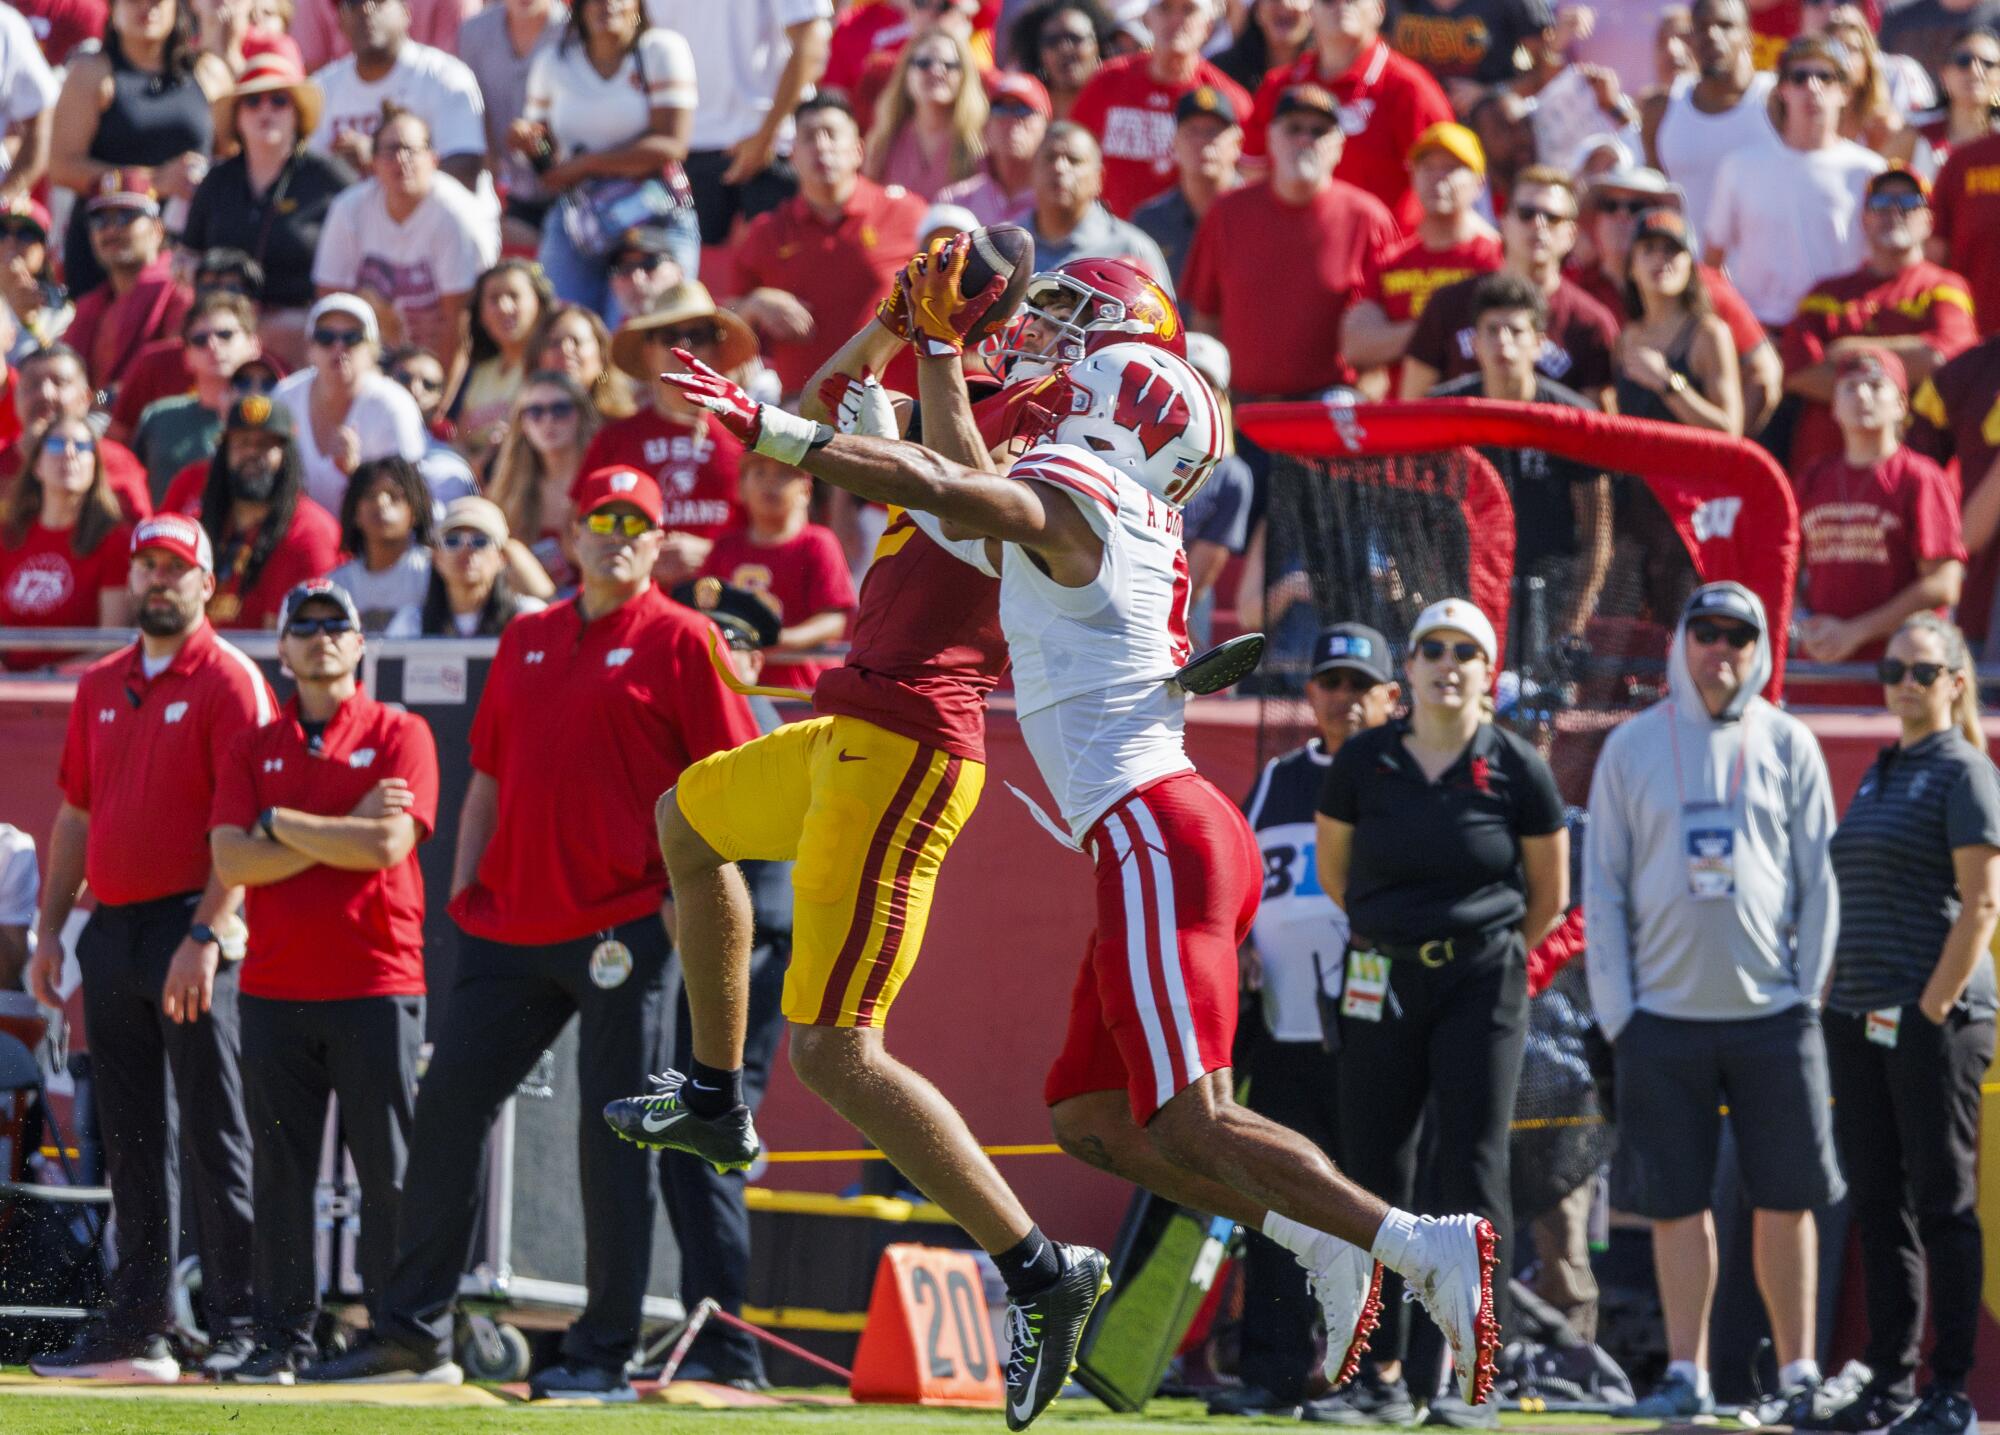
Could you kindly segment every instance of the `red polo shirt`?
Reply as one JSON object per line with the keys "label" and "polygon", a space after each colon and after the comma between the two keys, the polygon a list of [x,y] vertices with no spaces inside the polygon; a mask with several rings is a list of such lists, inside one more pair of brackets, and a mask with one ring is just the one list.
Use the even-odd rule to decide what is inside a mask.
{"label": "red polo shirt", "polygon": [[1088,129],[1098,141],[1103,154],[1102,202],[1119,217],[1129,219],[1137,206],[1175,185],[1175,169],[1171,152],[1175,127],[1174,108],[1183,96],[1206,86],[1225,95],[1239,117],[1250,114],[1251,98],[1241,86],[1206,59],[1198,61],[1193,77],[1184,82],[1163,82],[1150,73],[1150,53],[1140,51],[1106,61],[1079,91],[1068,118]]}
{"label": "red polo shirt", "polygon": [[1408,173],[1408,152],[1416,137],[1433,124],[1454,120],[1453,111],[1438,82],[1421,66],[1397,53],[1379,38],[1341,76],[1330,79],[1319,74],[1318,52],[1310,48],[1292,64],[1269,71],[1257,93],[1253,115],[1245,131],[1245,155],[1264,156],[1268,127],[1282,91],[1299,83],[1316,83],[1330,92],[1338,106],[1346,140],[1335,176],[1366,191],[1387,206],[1403,232],[1412,232],[1422,216]]}
{"label": "red polo shirt", "polygon": [[217,781],[231,745],[241,733],[271,721],[277,707],[270,689],[251,659],[200,621],[169,665],[150,681],[145,675],[140,643],[110,654],[86,670],[79,679],[58,774],[59,787],[68,803],[91,814],[86,851],[86,878],[101,903],[123,905],[203,890],[209,878],[208,816]]}
{"label": "red polo shirt", "polygon": [[578,471],[578,478],[607,466],[626,465],[654,476],[664,498],[663,528],[711,539],[742,518],[738,495],[738,472],[743,445],[705,411],[692,420],[669,419],[653,408],[607,425],[593,437]]}
{"label": "red polo shirt", "polygon": [[[1378,200],[1352,185],[1334,178],[1307,205],[1293,206],[1280,200],[1267,180],[1219,195],[1198,227],[1184,267],[1181,299],[1184,310],[1220,318],[1222,339],[1232,355],[1232,391],[1245,395],[1272,396],[1306,393],[1353,381],[1354,372],[1339,351],[1338,337],[1344,312],[1361,291],[1364,275],[1400,240],[1394,219]],[[1273,275],[1286,275],[1286,283],[1272,283]]]}
{"label": "red polo shirt", "polygon": [[[743,293],[764,286],[792,293],[813,316],[814,330],[801,342],[766,341],[764,359],[778,373],[786,393],[795,394],[828,357],[867,322],[917,248],[927,202],[897,186],[884,187],[863,176],[836,223],[828,224],[816,215],[801,194],[752,221],[735,251],[737,286]],[[891,387],[914,393],[914,361],[905,350],[883,379]]]}
{"label": "red polo shirt", "polygon": [[[400,863],[382,871],[354,871],[319,863],[281,882],[248,887],[246,902],[249,948],[240,985],[246,995],[285,1001],[324,1001],[424,993],[424,891],[415,847]],[[423,841],[435,828],[439,775],[433,736],[424,720],[358,693],[339,707],[314,748],[300,722],[297,696],[287,702],[274,722],[237,736],[219,773],[208,825],[252,830],[264,808],[281,807],[320,816],[346,816],[381,779],[397,776],[408,782],[414,798],[409,811]]]}
{"label": "red polo shirt", "polygon": [[[1843,338],[1923,336],[1945,362],[1977,340],[1967,282],[1957,274],[1927,261],[1921,261],[1887,278],[1865,268],[1823,281],[1807,294],[1781,339],[1780,356],[1788,373],[1826,360],[1829,347]],[[1807,402],[1802,405],[1791,449],[1790,471],[1800,475],[1820,460],[1843,452],[1842,436],[1827,403]]]}
{"label": "red polo shirt", "polygon": [[586,624],[575,598],[515,619],[503,632],[472,727],[471,765],[498,782],[498,819],[472,885],[451,901],[450,912],[465,931],[486,939],[531,947],[569,941],[634,920],[660,907],[667,881],[653,825],[653,805],[690,763],[758,736],[746,700],[726,689],[710,663],[707,619],[649,587],[617,610]]}
{"label": "red polo shirt", "polygon": [[1936,236],[1945,242],[1949,268],[1969,278],[1980,335],[1988,335],[2000,330],[2000,135],[1989,135],[1954,148],[1937,177],[1932,197]]}

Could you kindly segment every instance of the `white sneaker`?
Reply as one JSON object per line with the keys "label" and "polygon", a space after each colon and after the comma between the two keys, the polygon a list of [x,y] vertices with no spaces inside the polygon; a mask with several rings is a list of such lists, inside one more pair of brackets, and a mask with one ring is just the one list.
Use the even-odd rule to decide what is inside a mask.
{"label": "white sneaker", "polygon": [[1330,1235],[1321,1233],[1313,1249],[1297,1257],[1307,1273],[1309,1284],[1321,1310],[1327,1338],[1324,1374],[1332,1386],[1337,1388],[1353,1378],[1379,1320],[1381,1311],[1380,1290],[1384,1271],[1368,1252]]}
{"label": "white sneaker", "polygon": [[1495,1356],[1501,1340],[1493,1308],[1492,1281],[1497,1259],[1497,1234],[1489,1221],[1469,1214],[1445,1218],[1420,1217],[1411,1250],[1411,1269],[1404,1273],[1410,1290],[1442,1332],[1452,1349],[1461,1396],[1468,1405],[1482,1404],[1490,1392],[1495,1375]]}

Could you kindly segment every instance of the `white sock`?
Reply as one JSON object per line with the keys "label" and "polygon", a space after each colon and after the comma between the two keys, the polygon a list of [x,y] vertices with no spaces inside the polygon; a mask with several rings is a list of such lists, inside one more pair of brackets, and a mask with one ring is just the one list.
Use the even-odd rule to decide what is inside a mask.
{"label": "white sock", "polygon": [[1779,1379],[1780,1390],[1789,1389],[1807,1380],[1817,1382],[1822,1379],[1821,1370],[1814,1359],[1803,1359],[1786,1364],[1780,1372]]}
{"label": "white sock", "polygon": [[1680,1376],[1692,1384],[1698,1397],[1708,1397],[1711,1393],[1709,1372],[1690,1361],[1672,1361],[1669,1366],[1667,1373],[1669,1377]]}
{"label": "white sock", "polygon": [[1408,1277],[1412,1243],[1417,1238],[1420,1218],[1397,1208],[1391,1208],[1377,1232],[1371,1246],[1371,1254],[1386,1267]]}
{"label": "white sock", "polygon": [[1323,1233],[1274,1211],[1268,1211],[1262,1226],[1262,1233],[1278,1245],[1303,1261],[1324,1237]]}

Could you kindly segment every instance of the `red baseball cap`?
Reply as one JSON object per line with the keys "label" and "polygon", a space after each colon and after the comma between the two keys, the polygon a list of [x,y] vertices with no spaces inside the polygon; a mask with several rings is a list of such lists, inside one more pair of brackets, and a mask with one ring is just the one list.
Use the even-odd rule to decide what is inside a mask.
{"label": "red baseball cap", "polygon": [[46,206],[31,195],[19,194],[0,209],[0,219],[10,218],[26,220],[39,228],[45,241],[52,231],[52,218]]}
{"label": "red baseball cap", "polygon": [[660,487],[653,477],[629,466],[617,465],[594,470],[580,478],[573,489],[573,502],[579,518],[614,503],[625,503],[639,509],[656,527],[663,522],[664,502]]}
{"label": "red baseball cap", "polygon": [[1026,106],[1032,111],[1046,118],[1053,116],[1052,103],[1044,85],[1033,76],[1020,72],[993,70],[985,75],[985,88],[989,105],[1004,99],[1013,100]]}
{"label": "red baseball cap", "polygon": [[1886,379],[1907,399],[1910,389],[1906,366],[1897,354],[1884,347],[1867,345],[1841,351],[1835,362],[1836,379],[1853,374]]}
{"label": "red baseball cap", "polygon": [[209,573],[214,571],[212,547],[205,529],[191,517],[177,513],[161,513],[146,519],[134,530],[130,551],[134,555],[147,548],[157,548],[173,554],[189,564]]}

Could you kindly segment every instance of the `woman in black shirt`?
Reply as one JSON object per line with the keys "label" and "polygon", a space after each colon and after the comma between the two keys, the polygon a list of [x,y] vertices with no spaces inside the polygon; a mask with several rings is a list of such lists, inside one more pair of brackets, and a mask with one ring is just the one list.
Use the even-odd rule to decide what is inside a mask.
{"label": "woman in black shirt", "polygon": [[[1831,1413],[1831,1429],[1876,1429],[1889,1426],[1918,1435],[1977,1428],[1964,1386],[1972,1369],[1984,1278],[1977,1181],[1982,1079],[1995,1052],[1996,984],[1989,944],[2000,916],[2000,779],[1987,755],[1966,646],[1956,627],[1926,611],[1904,622],[1879,665],[1887,706],[1901,723],[1900,741],[1882,751],[1864,778],[1831,841],[1831,857],[1841,896],[1841,922],[1824,1025],[1834,1097],[1834,1131],[1862,1250],[1872,1381],[1846,1409]],[[1925,1259],[1936,1338],[1931,1354],[1932,1383],[1911,1412],[1922,1336]]]}
{"label": "woman in black shirt", "polygon": [[264,347],[294,368],[305,361],[305,314],[315,297],[310,273],[329,204],[356,177],[338,160],[306,150],[305,141],[318,125],[323,105],[322,91],[285,54],[267,52],[254,56],[227,102],[222,122],[243,148],[209,172],[195,192],[182,236],[182,245],[198,253],[217,246],[242,250],[258,261],[265,277],[257,298],[263,311],[260,329]]}
{"label": "woman in black shirt", "polygon": [[[1450,598],[1425,609],[1412,630],[1406,655],[1410,716],[1348,739],[1329,768],[1317,819],[1317,866],[1323,889],[1348,915],[1352,931],[1339,1021],[1341,1166],[1358,1182],[1405,1208],[1415,1198],[1417,1133],[1428,1100],[1436,1117],[1440,1162],[1433,1194],[1444,1210],[1469,1210],[1489,1218],[1502,1238],[1499,1270],[1510,1270],[1505,1246],[1511,1231],[1508,1143],[1527,1030],[1526,952],[1551,930],[1567,906],[1568,857],[1562,805],[1551,770],[1526,741],[1487,722],[1485,705],[1498,647],[1491,623],[1473,603]],[[1404,1305],[1387,1297],[1367,1379],[1394,1390],[1409,1333]]]}

